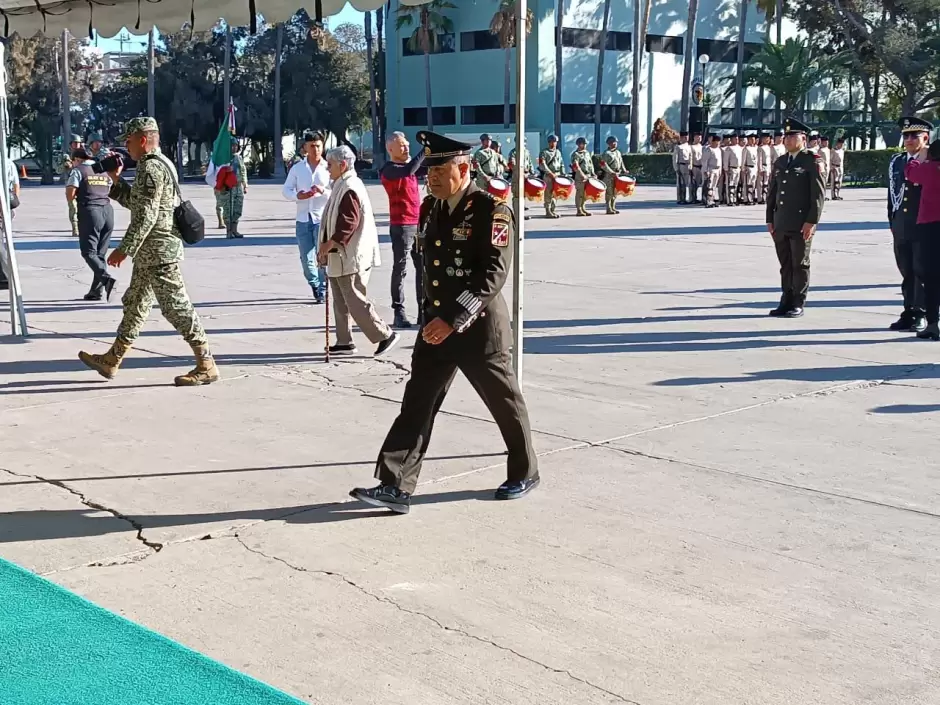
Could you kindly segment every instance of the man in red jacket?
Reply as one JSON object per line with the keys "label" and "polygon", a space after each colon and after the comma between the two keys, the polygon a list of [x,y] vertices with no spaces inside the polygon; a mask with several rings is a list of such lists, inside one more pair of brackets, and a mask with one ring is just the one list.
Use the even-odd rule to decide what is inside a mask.
{"label": "man in red jacket", "polygon": [[422,166],[424,157],[422,153],[410,160],[409,143],[403,132],[393,132],[388,139],[386,145],[391,160],[384,165],[380,172],[380,179],[388,195],[390,212],[390,234],[393,251],[391,294],[394,317],[393,327],[403,329],[411,328],[412,324],[407,317],[405,307],[404,281],[406,276],[409,251],[414,265],[419,318],[418,323],[419,327],[424,323],[421,319],[422,301],[421,258],[416,246],[417,226],[419,221],[420,199],[418,179],[427,173]]}

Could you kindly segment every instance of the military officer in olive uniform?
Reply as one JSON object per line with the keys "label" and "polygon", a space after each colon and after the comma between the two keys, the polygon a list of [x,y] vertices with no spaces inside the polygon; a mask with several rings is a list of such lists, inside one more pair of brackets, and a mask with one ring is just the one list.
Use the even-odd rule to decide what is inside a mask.
{"label": "military officer in olive uniform", "polygon": [[921,332],[926,328],[924,279],[920,272],[923,259],[921,237],[922,229],[917,223],[922,187],[905,179],[905,168],[928,143],[933,124],[915,116],[901,118],[898,124],[902,132],[904,151],[893,157],[889,165],[887,215],[893,238],[896,263],[902,278],[901,285],[904,309],[899,319],[890,325],[890,330]]}
{"label": "military officer in olive uniform", "polygon": [[778,307],[769,312],[771,316],[793,318],[801,317],[809,286],[811,242],[822,214],[825,202],[825,184],[815,156],[805,149],[805,136],[809,128],[792,117],[785,121],[785,145],[788,153],[779,158],[773,167],[767,196],[766,215],[767,228],[773,239],[780,266],[782,295]]}
{"label": "military officer in olive uniform", "polygon": [[508,448],[507,481],[496,490],[496,499],[522,498],[540,483],[526,405],[509,359],[512,342],[509,311],[500,293],[510,271],[513,243],[514,218],[510,208],[473,184],[469,175],[471,146],[431,132],[418,132],[416,140],[424,146],[430,194],[422,211],[426,218],[423,258],[425,293],[423,307],[426,324],[415,344],[410,378],[405,388],[400,414],[393,424],[378,456],[375,474],[381,484],[372,488],[354,488],[350,494],[359,501],[407,514],[430,439],[435,417],[458,370],[464,373],[493,416]]}
{"label": "military officer in olive uniform", "polygon": [[593,215],[585,209],[586,200],[585,193],[585,185],[588,179],[595,176],[592,154],[586,148],[586,139],[580,136],[576,141],[576,149],[572,154],[570,160],[575,182],[576,216],[588,216]]}
{"label": "military officer in olive uniform", "polygon": [[107,352],[100,354],[79,353],[79,360],[109,380],[115,376],[126,354],[139,335],[155,300],[165,317],[191,346],[196,358],[196,368],[174,379],[177,386],[193,386],[211,383],[221,378],[209,349],[206,333],[187,293],[180,268],[183,252],[182,241],[174,223],[174,210],[180,199],[175,166],[161,153],[157,122],[153,117],[139,117],[129,120],[121,137],[131,158],[137,162],[137,171],[132,185],[120,177],[121,166],[109,174],[112,183],[110,197],[130,210],[130,221],[121,243],[107,258],[107,265],[118,268],[130,256],[134,265],[129,285],[122,299],[123,315],[115,341]]}
{"label": "military officer in olive uniform", "polygon": [[[512,190],[514,198],[522,205],[523,211],[527,209],[523,198],[521,201],[517,190],[514,175],[514,170],[517,165],[517,149],[514,147],[510,152],[508,158],[508,177],[512,185]],[[530,153],[526,147],[524,141],[523,156],[523,181],[533,173],[533,166]],[[528,220],[528,214],[523,217]]]}
{"label": "military officer in olive uniform", "polygon": [[622,154],[617,147],[617,137],[609,136],[606,141],[607,149],[600,157],[600,163],[606,188],[605,194],[607,209],[607,214],[615,214],[620,212],[616,209],[616,177],[626,172],[624,166]]}
{"label": "military officer in olive uniform", "polygon": [[[68,177],[75,165],[80,164],[82,160],[77,160],[73,159],[73,153],[77,150],[83,147],[83,141],[81,136],[73,133],[66,152],[63,156],[59,169],[59,173],[63,174],[63,181]],[[76,200],[68,200],[68,211],[72,234],[75,238],[79,236],[78,214]]]}
{"label": "military officer in olive uniform", "polygon": [[542,151],[539,157],[539,162],[546,185],[544,196],[544,202],[547,218],[557,218],[561,217],[556,213],[556,199],[554,193],[554,179],[558,176],[564,176],[564,161],[561,151],[557,149],[558,137],[552,133],[547,140],[547,148]]}
{"label": "military officer in olive uniform", "polygon": [[476,183],[480,188],[485,190],[490,179],[495,178],[501,178],[505,170],[505,165],[502,157],[491,147],[491,140],[488,134],[484,133],[480,138],[481,146],[473,155],[472,166],[476,173]]}

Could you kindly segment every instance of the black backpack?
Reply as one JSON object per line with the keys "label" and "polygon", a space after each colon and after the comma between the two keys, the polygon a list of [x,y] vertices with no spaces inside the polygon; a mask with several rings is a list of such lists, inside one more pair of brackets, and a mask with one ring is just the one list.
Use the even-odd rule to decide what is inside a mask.
{"label": "black backpack", "polygon": [[174,184],[176,194],[180,201],[179,205],[175,207],[173,215],[174,223],[182,240],[189,245],[196,245],[205,238],[205,225],[203,217],[191,202],[182,198],[179,184],[173,173],[160,157],[155,155],[150,159],[157,159],[167,170]]}

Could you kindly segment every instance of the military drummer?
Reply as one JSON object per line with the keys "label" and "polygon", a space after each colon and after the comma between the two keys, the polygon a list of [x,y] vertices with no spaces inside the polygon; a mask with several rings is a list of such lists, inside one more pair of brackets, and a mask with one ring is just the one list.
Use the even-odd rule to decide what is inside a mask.
{"label": "military drummer", "polygon": [[585,188],[587,181],[595,176],[592,154],[586,148],[587,142],[583,136],[576,139],[576,150],[572,153],[570,162],[575,182],[576,193],[575,197],[576,215],[581,216],[589,216],[592,214],[585,209],[586,199]]}
{"label": "military drummer", "polygon": [[496,499],[522,498],[540,483],[526,405],[509,360],[512,341],[508,308],[500,293],[510,271],[514,225],[512,209],[470,181],[470,145],[427,131],[417,133],[417,141],[424,146],[430,194],[422,206],[424,296],[423,308],[426,324],[414,347],[410,378],[405,388],[400,414],[391,427],[377,459],[375,476],[381,484],[372,488],[354,488],[349,494],[356,499],[400,513],[407,513],[427,449],[435,417],[458,370],[462,371],[490,411],[508,448],[507,479],[496,491]]}
{"label": "military drummer", "polygon": [[491,140],[489,135],[485,133],[480,136],[480,148],[474,153],[472,161],[473,167],[476,172],[476,185],[485,190],[490,179],[501,178],[505,170],[505,165],[502,156],[493,149]]}
{"label": "military drummer", "polygon": [[768,312],[771,316],[793,318],[801,317],[809,286],[810,252],[813,237],[822,214],[825,201],[825,184],[818,166],[818,157],[805,149],[805,137],[810,128],[793,118],[788,118],[785,123],[785,145],[788,152],[776,161],[773,167],[767,196],[766,217],[767,228],[773,239],[780,264],[782,295],[778,307]]}
{"label": "military drummer", "polygon": [[542,151],[539,157],[539,165],[542,170],[545,182],[544,202],[546,213],[546,217],[555,219],[560,217],[556,212],[556,200],[554,192],[555,177],[564,176],[564,160],[561,152],[557,147],[558,137],[552,133],[547,140],[547,148]]}

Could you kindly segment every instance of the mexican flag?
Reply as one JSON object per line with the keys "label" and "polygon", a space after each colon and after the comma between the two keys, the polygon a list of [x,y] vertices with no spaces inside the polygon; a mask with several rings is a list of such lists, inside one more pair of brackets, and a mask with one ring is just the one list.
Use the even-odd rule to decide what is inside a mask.
{"label": "mexican flag", "polygon": [[216,187],[219,172],[223,169],[233,170],[231,166],[233,159],[231,147],[231,141],[235,134],[235,105],[230,101],[226,118],[222,123],[218,134],[213,146],[213,151],[206,172],[205,180],[208,185]]}

